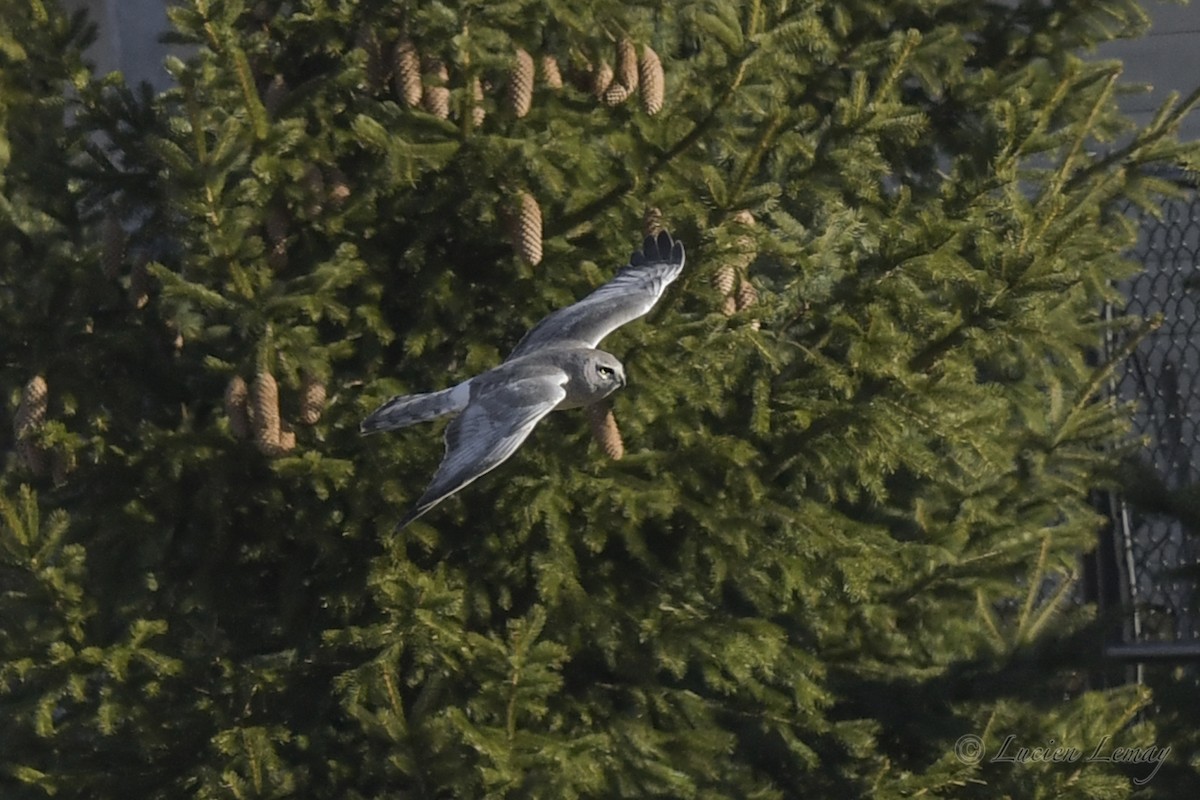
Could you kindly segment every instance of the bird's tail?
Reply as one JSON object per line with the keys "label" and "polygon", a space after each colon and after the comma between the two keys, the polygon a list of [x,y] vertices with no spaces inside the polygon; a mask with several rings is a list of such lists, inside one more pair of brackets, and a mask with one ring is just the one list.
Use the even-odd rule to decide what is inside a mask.
{"label": "bird's tail", "polygon": [[363,420],[360,426],[360,431],[363,435],[402,428],[449,414],[461,412],[469,399],[469,391],[466,383],[436,392],[397,396],[390,398]]}

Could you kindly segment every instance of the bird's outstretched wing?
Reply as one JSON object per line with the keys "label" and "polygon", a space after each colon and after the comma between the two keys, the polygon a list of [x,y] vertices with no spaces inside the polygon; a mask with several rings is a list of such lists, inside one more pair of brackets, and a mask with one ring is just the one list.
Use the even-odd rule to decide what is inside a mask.
{"label": "bird's outstretched wing", "polygon": [[472,386],[472,397],[463,411],[447,426],[445,434],[445,455],[431,483],[412,509],[398,524],[402,528],[454,493],[507,460],[524,441],[539,421],[562,401],[566,394],[567,373],[555,366],[526,365],[510,374],[501,374]]}
{"label": "bird's outstretched wing", "polygon": [[668,285],[676,279],[684,266],[685,256],[683,244],[673,240],[669,233],[663,231],[656,236],[646,237],[640,250],[633,253],[627,266],[623,267],[613,279],[573,305],[556,311],[544,318],[527,333],[509,356],[511,360],[542,348],[562,343],[582,344],[594,348],[603,338],[620,326],[644,315],[655,305]]}

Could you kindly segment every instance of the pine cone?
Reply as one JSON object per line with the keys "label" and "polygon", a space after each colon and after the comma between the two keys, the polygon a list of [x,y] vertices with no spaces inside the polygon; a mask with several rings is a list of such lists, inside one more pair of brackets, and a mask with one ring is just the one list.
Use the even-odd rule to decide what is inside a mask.
{"label": "pine cone", "polygon": [[46,452],[36,443],[31,439],[28,438],[16,441],[16,449],[19,459],[31,473],[37,476],[44,476],[49,468]]}
{"label": "pine cone", "polygon": [[663,214],[659,208],[648,206],[645,210],[643,216],[643,236],[655,236],[664,229],[663,220]]}
{"label": "pine cone", "polygon": [[732,294],[725,297],[722,306],[722,312],[726,317],[733,316],[737,311],[737,304],[736,299]]}
{"label": "pine cone", "polygon": [[365,70],[366,84],[368,91],[372,94],[377,94],[382,90],[387,80],[384,63],[383,48],[378,36],[373,28],[365,27],[359,30],[356,39],[356,46],[366,53]]}
{"label": "pine cone", "polygon": [[105,217],[102,234],[101,263],[103,275],[111,280],[118,276],[124,260],[126,244],[126,234],[115,213],[110,211]]}
{"label": "pine cone", "polygon": [[35,375],[25,386],[13,422],[14,437],[19,440],[30,430],[40,425],[45,421],[48,405],[48,386],[43,376]]}
{"label": "pine cone", "polygon": [[486,118],[486,111],[483,105],[484,93],[483,85],[481,79],[477,77],[472,81],[472,98],[473,102],[471,110],[472,114],[472,123],[475,128],[481,127]]}
{"label": "pine cone", "polygon": [[307,202],[304,209],[306,217],[311,219],[320,215],[323,210],[325,195],[325,186],[324,179],[321,169],[315,164],[310,162],[305,168],[302,181],[307,197]]}
{"label": "pine cone", "polygon": [[36,475],[44,475],[47,470],[46,453],[32,438],[33,431],[44,423],[48,406],[48,386],[43,376],[37,374],[24,387],[21,399],[13,420],[13,429],[18,455],[28,469]]}
{"label": "pine cone", "polygon": [[325,180],[328,190],[327,195],[331,204],[336,208],[341,208],[350,196],[351,192],[346,175],[340,168],[333,166],[326,169]]}
{"label": "pine cone", "polygon": [[[758,293],[754,286],[747,280],[743,279],[738,288],[736,295],[736,311],[743,311],[748,309],[756,304],[758,299]],[[750,327],[755,330],[760,329],[760,321],[753,318],[750,322]]]}
{"label": "pine cone", "polygon": [[745,270],[754,261],[757,255],[757,245],[755,241],[752,237],[746,235],[742,235],[735,238],[734,243],[734,248],[730,256],[731,262],[738,270]]}
{"label": "pine cone", "polygon": [[251,420],[254,430],[255,445],[263,454],[272,455],[280,444],[280,417],[278,397],[278,386],[274,377],[268,372],[261,372],[256,375],[250,388],[249,405]]}
{"label": "pine cone", "polygon": [[423,88],[420,58],[414,44],[408,38],[401,38],[394,47],[392,55],[393,71],[393,85],[395,94],[407,107],[412,108],[421,104],[423,96]]}
{"label": "pine cone", "polygon": [[552,89],[557,90],[563,88],[563,78],[556,58],[551,55],[543,55],[540,60],[542,80],[546,87]]}
{"label": "pine cone", "polygon": [[622,85],[631,93],[637,90],[639,82],[639,65],[635,46],[629,38],[623,37],[618,41],[615,80]]}
{"label": "pine cone", "polygon": [[738,287],[736,297],[737,311],[743,311],[757,304],[758,294],[754,286],[747,280],[743,279]]}
{"label": "pine cone", "polygon": [[319,420],[326,404],[327,392],[325,384],[315,377],[306,374],[303,378],[301,388],[300,423],[307,425],[315,425]]}
{"label": "pine cone", "polygon": [[267,260],[270,267],[277,271],[285,269],[288,263],[287,250],[287,243],[289,220],[286,210],[278,205],[270,205],[265,213],[264,226],[270,249],[267,254]]}
{"label": "pine cone", "polygon": [[128,290],[129,302],[138,310],[145,308],[149,301],[150,276],[146,268],[149,258],[143,253],[134,263],[130,273],[130,280]]}
{"label": "pine cone", "polygon": [[247,406],[248,388],[246,383],[240,375],[235,375],[230,379],[225,390],[224,401],[225,412],[231,432],[238,439],[245,439],[249,437],[251,428]]}
{"label": "pine cone", "polygon": [[283,455],[295,449],[296,445],[296,435],[294,431],[284,423],[281,429],[277,445],[267,454],[273,456],[278,456]]}
{"label": "pine cone", "polygon": [[521,259],[531,265],[537,265],[541,261],[543,253],[542,240],[542,214],[536,199],[528,192],[522,191],[517,198],[516,208],[510,213],[511,236],[514,249]]}
{"label": "pine cone", "polygon": [[604,104],[611,107],[614,107],[624,102],[632,93],[627,87],[614,80],[603,93],[601,99]]}
{"label": "pine cone", "polygon": [[655,115],[662,109],[665,89],[665,77],[661,62],[656,52],[647,45],[643,50],[642,58],[639,64],[639,71],[642,109],[649,115]]}
{"label": "pine cone", "polygon": [[534,86],[535,68],[533,60],[529,53],[523,49],[517,47],[514,63],[509,73],[508,90],[508,104],[510,109],[517,118],[523,117],[530,111]]}
{"label": "pine cone", "polygon": [[53,482],[58,486],[65,484],[68,475],[75,470],[77,463],[75,451],[62,448],[57,448],[53,451],[51,471]]}
{"label": "pine cone", "polygon": [[264,225],[268,240],[274,245],[285,242],[288,235],[289,219],[286,211],[280,204],[273,204],[267,209],[264,221]]}
{"label": "pine cone", "polygon": [[283,76],[276,74],[267,85],[263,93],[263,104],[265,109],[270,117],[274,118],[287,95],[288,91],[288,85]]}
{"label": "pine cone", "polygon": [[748,227],[753,227],[756,225],[756,221],[752,214],[748,210],[742,209],[732,216],[731,221]]}
{"label": "pine cone", "polygon": [[737,278],[737,269],[731,264],[726,263],[721,265],[714,274],[712,280],[714,288],[723,296],[728,296],[732,294]]}
{"label": "pine cone", "polygon": [[[736,237],[734,241],[734,253],[732,257],[732,262],[737,269],[744,270],[757,258],[757,243],[753,237],[747,234],[743,234]],[[746,210],[740,210],[731,219],[731,223],[749,228],[755,227],[756,223],[752,214]]]}
{"label": "pine cone", "polygon": [[450,91],[447,85],[449,78],[448,71],[444,63],[439,59],[429,59],[426,72],[433,76],[434,84],[425,88],[423,94],[422,103],[427,111],[441,119],[448,119],[450,111]]}
{"label": "pine cone", "polygon": [[614,73],[611,67],[607,62],[601,61],[598,65],[594,66],[591,73],[591,82],[590,86],[591,92],[595,98],[599,100],[603,99],[605,93],[613,81]]}
{"label": "pine cone", "polygon": [[619,460],[623,457],[625,450],[620,431],[610,406],[605,402],[600,402],[587,407],[589,423],[593,437],[601,447],[605,454],[612,460]]}

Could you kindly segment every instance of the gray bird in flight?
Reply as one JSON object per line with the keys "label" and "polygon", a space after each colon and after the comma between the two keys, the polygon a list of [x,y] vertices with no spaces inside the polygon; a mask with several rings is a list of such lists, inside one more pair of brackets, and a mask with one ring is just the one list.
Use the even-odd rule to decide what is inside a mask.
{"label": "gray bird in flight", "polygon": [[460,489],[504,462],[516,451],[539,421],[551,411],[582,407],[598,402],[625,385],[625,371],[617,357],[596,348],[600,341],[617,328],[648,313],[685,266],[684,246],[665,231],[648,237],[614,278],[578,302],[549,314],[530,330],[502,364],[442,391],[391,397],[361,422],[361,433],[368,434],[401,428],[447,415],[456,415],[445,430],[445,454],[435,476],[412,510],[398,524],[402,528]]}

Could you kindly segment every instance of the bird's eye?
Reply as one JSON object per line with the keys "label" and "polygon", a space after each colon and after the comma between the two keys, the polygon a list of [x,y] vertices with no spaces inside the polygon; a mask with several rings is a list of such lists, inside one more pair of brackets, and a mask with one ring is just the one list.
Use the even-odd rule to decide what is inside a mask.
{"label": "bird's eye", "polygon": [[601,365],[598,365],[597,368],[598,373],[602,376],[608,378],[612,377],[615,374],[613,369],[609,367]]}

